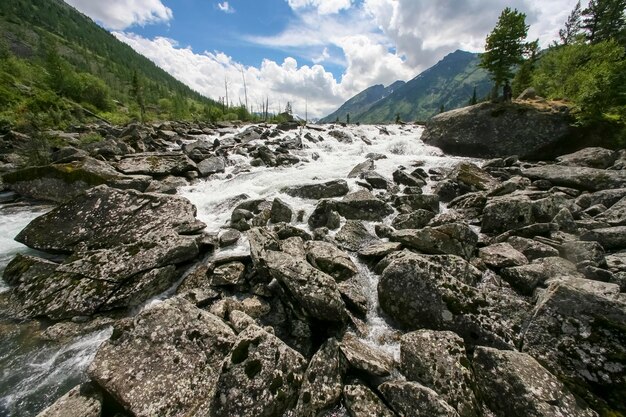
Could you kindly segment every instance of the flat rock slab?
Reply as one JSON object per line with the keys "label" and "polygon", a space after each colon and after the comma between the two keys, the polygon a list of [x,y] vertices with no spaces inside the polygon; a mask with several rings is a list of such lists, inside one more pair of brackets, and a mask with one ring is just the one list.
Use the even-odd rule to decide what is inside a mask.
{"label": "flat rock slab", "polygon": [[182,152],[149,152],[151,153],[132,154],[124,156],[117,165],[118,170],[126,174],[142,174],[154,176],[177,175],[182,175],[188,171],[196,170],[196,164]]}
{"label": "flat rock slab", "polygon": [[584,167],[576,167],[556,165],[546,165],[530,168],[522,171],[523,175],[533,180],[545,180],[549,181],[554,185],[576,188],[577,189],[591,191],[598,191],[607,189],[622,188],[626,186],[626,171],[608,170]]}
{"label": "flat rock slab", "polygon": [[157,415],[164,416],[197,415],[208,409],[209,396],[221,371],[222,361],[230,351],[236,337],[231,328],[219,318],[179,298],[166,301],[144,311],[134,318],[123,321],[117,325],[111,340],[101,346],[88,370],[89,376],[133,415],[149,417]]}

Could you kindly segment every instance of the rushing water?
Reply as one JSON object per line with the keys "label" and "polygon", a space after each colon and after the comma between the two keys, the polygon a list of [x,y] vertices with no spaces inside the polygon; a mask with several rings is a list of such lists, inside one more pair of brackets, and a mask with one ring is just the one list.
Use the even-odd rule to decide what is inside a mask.
{"label": "rushing water", "polygon": [[[342,143],[322,132],[312,129],[287,132],[284,136],[310,133],[315,139],[321,135],[324,140],[316,143],[303,139],[304,149],[290,152],[309,161],[286,167],[271,168],[250,166],[250,158],[239,155],[229,155],[230,165],[225,172],[179,190],[180,194],[188,198],[198,208],[198,218],[206,223],[208,231],[217,231],[228,223],[232,210],[244,194],[249,198],[262,198],[270,200],[278,196],[295,209],[306,211],[305,220],[315,207],[316,201],[291,197],[281,192],[284,187],[345,178],[355,165],[365,161],[368,153],[384,154],[387,158],[376,161],[376,171],[390,179],[394,170],[402,165],[408,168],[419,162],[424,169],[453,166],[459,159],[445,156],[438,149],[424,145],[419,139],[423,129],[415,126],[387,126],[390,135],[380,133],[376,126],[350,126],[349,130],[353,137],[353,143]],[[40,325],[34,322],[18,324],[0,321],[0,416],[28,417],[33,416],[85,378],[85,370],[93,358],[100,344],[110,336],[110,329],[100,331],[63,343],[45,342],[40,337]],[[362,283],[370,304],[367,318],[368,334],[363,341],[376,346],[397,357],[399,349],[395,333],[379,313],[377,288],[378,278],[356,257],[352,257],[358,266]],[[33,219],[44,212],[47,208],[4,208],[0,207],[0,274],[15,254],[30,251],[12,239]],[[249,253],[248,242],[242,238],[238,244],[215,255],[220,256]],[[172,294],[165,293],[146,303],[147,307]],[[357,179],[347,179],[351,190],[358,190]],[[205,135],[204,139],[211,143],[219,136]],[[9,289],[0,279],[0,293]],[[308,225],[304,222],[297,225],[309,231]],[[345,415],[344,411],[338,409],[334,415]],[[231,134],[219,138],[226,141]]]}

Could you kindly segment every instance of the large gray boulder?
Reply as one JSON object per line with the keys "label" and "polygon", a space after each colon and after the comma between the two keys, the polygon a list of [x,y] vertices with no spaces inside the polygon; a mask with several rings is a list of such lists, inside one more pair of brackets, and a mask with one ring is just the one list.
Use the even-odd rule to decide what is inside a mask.
{"label": "large gray boulder", "polygon": [[460,256],[470,260],[478,242],[478,236],[468,225],[461,223],[450,223],[434,227],[425,227],[421,229],[406,229],[393,232],[390,238],[393,241],[399,242],[406,247],[427,254],[447,254]]}
{"label": "large gray boulder", "polygon": [[473,374],[467,358],[463,341],[457,334],[447,331],[420,330],[403,335],[401,339],[401,351],[400,366],[403,373],[409,380],[419,382],[435,391],[450,405],[455,408],[461,417],[475,417],[480,415],[480,407],[477,399],[472,389],[475,385]]}
{"label": "large gray boulder", "polygon": [[317,199],[337,197],[345,195],[349,192],[349,188],[345,180],[335,180],[322,183],[312,184],[290,187],[283,190],[286,194],[294,197],[298,197],[310,199]]}
{"label": "large gray boulder", "polygon": [[525,195],[507,195],[490,199],[484,208],[483,212],[481,232],[485,233],[500,233],[530,225],[534,223],[533,210],[533,202]]}
{"label": "large gray boulder", "polygon": [[615,226],[617,227],[612,227],[589,230],[583,233],[580,240],[589,241],[597,241],[605,250],[615,250],[626,249],[626,226]]}
{"label": "large gray boulder", "polygon": [[529,103],[496,103],[486,102],[438,114],[429,120],[422,138],[425,143],[441,148],[446,154],[486,158],[504,157],[512,155],[517,155],[525,159],[549,157],[559,150],[559,145],[568,141],[572,131],[572,119],[565,113],[556,108],[547,107],[542,109]]}
{"label": "large gray boulder", "polygon": [[68,163],[27,168],[3,175],[2,180],[9,188],[24,196],[36,199],[63,202],[68,201],[91,187],[105,184],[115,188],[145,191],[153,178],[148,176],[136,175],[124,175],[105,162],[90,157],[86,157],[80,160]]}
{"label": "large gray boulder", "polygon": [[226,159],[220,156],[216,156],[207,158],[198,163],[197,168],[202,176],[208,176],[217,173],[221,173],[225,171],[226,165]]}
{"label": "large gray boulder", "polygon": [[343,393],[343,401],[351,417],[396,417],[396,414],[388,408],[380,398],[366,386],[361,384],[353,384],[351,385],[345,385]]}
{"label": "large gray boulder", "polygon": [[196,237],[188,235],[202,230],[205,225],[195,219],[195,208],[187,199],[159,194],[142,194],[135,191],[122,191],[103,186],[98,186],[32,221],[15,239],[36,250],[70,255],[60,264],[29,257],[17,257],[10,269],[13,288],[10,293],[11,300],[21,316],[45,316],[56,319],[70,318],[76,315],[90,315],[100,311],[137,305],[168,288],[177,278],[176,265],[195,258],[199,253]]}
{"label": "large gray boulder", "polygon": [[613,165],[617,158],[617,152],[608,149],[597,147],[589,147],[570,154],[560,156],[555,159],[561,165],[586,167],[602,169],[606,169]]}
{"label": "large gray boulder", "polygon": [[197,170],[196,164],[182,152],[151,152],[147,153],[132,154],[124,156],[117,165],[117,169],[126,174],[141,174],[154,176],[183,175],[188,171]]}
{"label": "large gray boulder", "polygon": [[597,292],[589,291],[566,282],[557,282],[549,287],[538,302],[530,322],[524,332],[523,349],[535,358],[554,374],[577,388],[578,395],[582,395],[597,408],[613,409],[622,413],[626,412],[626,406],[623,400],[626,396],[626,368],[623,363],[626,352],[626,304],[617,300],[608,298]]}
{"label": "large gray boulder", "polygon": [[523,175],[533,180],[546,180],[555,185],[589,191],[598,191],[607,189],[622,188],[626,187],[626,171],[622,170],[608,170],[584,167],[576,167],[557,165],[544,165],[526,169],[522,171]]}
{"label": "large gray boulder", "polygon": [[309,263],[320,270],[332,276],[338,281],[343,281],[357,274],[357,267],[347,254],[339,249],[331,243],[319,241],[310,241],[305,243],[306,256]]}
{"label": "large gray boulder", "polygon": [[346,219],[359,220],[382,221],[383,218],[393,213],[393,209],[385,202],[375,197],[369,191],[364,190],[346,195],[342,200],[334,203],[335,210]]}
{"label": "large gray boulder", "polygon": [[344,321],[346,317],[345,305],[342,299],[336,283],[332,277],[310,265],[305,259],[296,257],[282,252],[267,251],[264,258],[270,276],[283,285],[288,295],[296,301],[295,305],[300,307],[308,317],[331,322]]}
{"label": "large gray boulder", "polygon": [[84,383],[72,389],[36,416],[39,417],[100,417],[102,412],[102,393],[91,383]]}
{"label": "large gray boulder", "polygon": [[217,379],[223,368],[222,361],[230,352],[236,337],[230,327],[219,318],[194,306],[185,300],[173,298],[142,312],[134,318],[124,320],[116,325],[112,338],[101,346],[88,370],[88,375],[132,415],[149,417],[154,416],[207,415],[209,404]]}
{"label": "large gray boulder", "polygon": [[478,387],[482,399],[496,417],[597,417],[597,413],[586,407],[579,404],[574,396],[558,379],[544,368],[532,357],[523,353],[512,351],[505,351],[484,347],[479,347],[475,350],[473,363]]}
{"label": "large gray boulder", "polygon": [[382,384],[379,388],[384,397],[396,413],[401,416],[422,417],[459,417],[459,414],[434,391],[416,382],[400,381],[390,381]]}
{"label": "large gray boulder", "polygon": [[243,417],[270,417],[281,416],[296,405],[299,390],[306,367],[306,361],[302,356],[275,336],[254,325],[250,325],[237,336],[232,349],[220,366],[221,372],[217,380],[214,394],[211,402],[210,417],[238,416]]}

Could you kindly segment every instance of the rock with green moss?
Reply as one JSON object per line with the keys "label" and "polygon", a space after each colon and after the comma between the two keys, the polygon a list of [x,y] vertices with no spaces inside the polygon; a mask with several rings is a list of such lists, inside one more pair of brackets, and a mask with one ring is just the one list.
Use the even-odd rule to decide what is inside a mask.
{"label": "rock with green moss", "polygon": [[410,380],[418,382],[434,390],[450,405],[455,408],[461,417],[475,417],[480,415],[480,407],[473,390],[475,382],[463,341],[457,334],[447,331],[420,330],[403,335],[401,339],[401,353],[400,364],[403,374]]}
{"label": "rock with green moss", "polygon": [[523,343],[524,351],[530,354],[557,376],[569,383],[570,387],[576,389],[576,394],[584,397],[597,409],[613,409],[626,414],[626,406],[623,400],[626,396],[626,304],[613,297],[609,298],[596,291],[587,291],[583,288],[567,282],[554,282],[542,296],[538,302],[530,322],[525,330]]}
{"label": "rock with green moss", "polygon": [[69,255],[60,264],[18,256],[5,274],[13,287],[9,295],[20,317],[45,316],[56,319],[70,318],[76,315],[90,315],[98,312],[137,305],[168,288],[179,277],[177,266],[196,257],[200,252],[193,231],[200,232],[204,225],[195,220],[195,208],[188,200],[178,197],[118,190],[98,185],[70,201],[33,220],[15,239],[36,250]]}
{"label": "rock with green moss", "polygon": [[189,171],[193,171],[197,170],[196,164],[182,152],[147,152],[149,153],[132,154],[124,156],[117,165],[117,169],[126,174],[141,174],[153,176],[182,175]]}
{"label": "rock with green moss", "polygon": [[228,354],[235,341],[235,335],[231,328],[219,318],[180,298],[172,298],[143,311],[135,317],[122,320],[116,326],[111,339],[101,346],[88,370],[89,376],[132,415],[140,417],[156,416],[207,415],[211,396],[216,380],[222,369],[222,361]]}
{"label": "rock with green moss", "polygon": [[250,325],[238,335],[229,354],[224,358],[211,402],[210,417],[236,416],[243,417],[270,417],[281,416],[296,405],[299,390],[306,367],[306,361],[299,353],[289,347],[277,337],[254,325]]}
{"label": "rock with green moss", "polygon": [[322,412],[331,408],[339,402],[343,389],[343,379],[347,370],[347,363],[345,358],[339,349],[339,345],[335,339],[332,338],[327,340],[324,344],[312,358],[305,373],[296,408],[296,414],[301,417],[316,417]]}
{"label": "rock with green moss", "polygon": [[117,189],[132,189],[145,192],[150,183],[151,177],[140,175],[125,175],[117,171],[107,163],[90,157],[86,157],[80,160],[68,163],[31,167],[5,174],[3,180],[10,188],[20,194],[30,198],[60,202],[68,201],[84,191],[92,187],[105,184]]}
{"label": "rock with green moss", "polygon": [[595,417],[599,415],[577,400],[562,382],[540,365],[534,358],[527,354],[514,351],[505,351],[484,347],[478,347],[475,352],[473,362],[478,389],[483,400],[496,417]]}

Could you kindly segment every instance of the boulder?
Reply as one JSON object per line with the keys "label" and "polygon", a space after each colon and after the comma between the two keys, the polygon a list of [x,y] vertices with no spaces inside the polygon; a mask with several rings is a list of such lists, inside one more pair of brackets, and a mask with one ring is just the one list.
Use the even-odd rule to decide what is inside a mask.
{"label": "boulder", "polygon": [[352,333],[347,333],[343,338],[339,345],[341,351],[347,360],[351,368],[359,372],[363,372],[370,375],[383,377],[390,375],[393,369],[393,358],[389,356],[385,353],[364,343],[358,339]]}
{"label": "boulder", "polygon": [[245,282],[245,265],[240,262],[231,262],[216,267],[213,271],[210,277],[211,283],[214,286],[225,286],[240,285]]}
{"label": "boulder", "polygon": [[153,176],[179,175],[183,175],[188,171],[196,170],[196,164],[191,160],[182,152],[152,152],[146,153],[131,154],[124,156],[117,165],[117,169],[126,174],[141,174]]}
{"label": "boulder", "polygon": [[597,242],[593,241],[566,241],[561,244],[559,251],[560,256],[576,264],[583,262],[589,262],[595,266],[602,266],[606,265],[604,248]]}
{"label": "boulder", "polygon": [[456,409],[460,417],[476,417],[480,415],[480,408],[479,403],[472,389],[475,385],[474,377],[465,350],[463,341],[457,334],[447,331],[420,330],[403,335],[401,339],[400,366],[402,372],[409,380],[418,382],[435,391],[450,405]]}
{"label": "boulder", "polygon": [[283,192],[293,197],[297,197],[309,199],[318,199],[344,196],[349,192],[349,188],[345,180],[335,180],[317,184],[311,184],[287,188],[283,190]]}
{"label": "boulder", "polygon": [[615,227],[603,228],[589,230],[583,233],[580,240],[589,241],[596,241],[606,250],[617,250],[626,249],[626,226],[619,226]]}
{"label": "boulder", "polygon": [[612,189],[602,190],[591,193],[583,193],[575,200],[576,204],[583,209],[586,209],[594,205],[602,205],[606,207],[610,207],[626,196],[626,188],[618,188],[616,189]]}
{"label": "boulder", "polygon": [[527,354],[513,351],[505,351],[484,347],[476,347],[473,363],[478,387],[482,399],[496,417],[598,417],[597,413],[579,403],[569,390],[553,375],[544,368],[532,357]]}
{"label": "boulder", "polygon": [[375,164],[373,160],[369,159],[357,165],[349,172],[348,177],[349,178],[357,178],[361,176],[363,174],[369,171],[371,171],[375,169]]}
{"label": "boulder", "polygon": [[531,295],[537,286],[544,283],[547,278],[544,266],[539,264],[528,264],[526,265],[516,266],[505,268],[500,271],[499,272],[502,278],[523,295]]}
{"label": "boulder", "polygon": [[[451,197],[456,197],[470,192],[483,191],[489,190],[498,184],[498,180],[491,176],[488,172],[469,162],[462,162],[457,165],[450,173],[446,175],[445,180],[449,181],[454,184],[455,194],[457,194]],[[440,188],[439,184],[445,184],[440,182],[435,188],[435,193],[441,196],[442,191]],[[444,199],[448,202],[451,198]]]}
{"label": "boulder", "polygon": [[522,159],[544,158],[549,157],[562,148],[562,144],[567,143],[573,130],[571,117],[567,114],[546,106],[542,108],[529,103],[497,103],[486,102],[450,111],[435,116],[429,120],[421,139],[427,144],[441,148],[446,154],[484,158],[506,157],[512,155],[517,155]]}
{"label": "boulder", "polygon": [[459,417],[459,414],[434,391],[416,382],[398,381],[386,382],[379,386],[380,391],[388,403],[398,415],[416,417]]}
{"label": "boulder", "polygon": [[77,315],[91,315],[98,311],[137,305],[168,288],[177,279],[176,266],[196,257],[199,253],[196,237],[191,235],[202,230],[205,225],[195,219],[195,208],[187,199],[159,194],[142,194],[135,191],[122,191],[98,185],[70,201],[37,218],[18,234],[16,240],[32,248],[46,252],[70,254],[61,264],[47,263],[45,268],[40,268],[42,261],[29,260],[23,264],[20,275],[10,295],[23,316],[46,316],[57,319],[67,318]]}
{"label": "boulder", "polygon": [[507,241],[511,246],[523,254],[530,261],[540,258],[559,256],[559,251],[555,248],[551,246],[532,239],[529,239],[517,236],[511,236]]}
{"label": "boulder", "polygon": [[176,194],[178,189],[189,185],[189,182],[185,178],[173,176],[168,176],[161,180],[152,180],[144,192],[149,193]]}
{"label": "boulder", "polygon": [[406,247],[427,254],[450,254],[460,256],[470,260],[472,256],[479,238],[474,231],[468,226],[462,223],[451,223],[435,227],[425,227],[421,229],[411,229],[401,230],[393,232],[390,238],[393,241],[399,242]]}
{"label": "boulder", "polygon": [[364,180],[372,187],[376,189],[390,190],[394,185],[386,178],[380,174],[374,171],[366,171],[360,174],[360,178]]}
{"label": "boulder", "polygon": [[527,258],[508,243],[498,243],[479,249],[478,255],[485,264],[494,268],[501,268],[524,265],[528,263]]}
{"label": "boulder", "polygon": [[358,255],[363,258],[380,259],[392,253],[400,250],[401,244],[397,242],[375,242],[363,247],[358,251]]}
{"label": "boulder", "polygon": [[555,282],[542,295],[537,304],[531,320],[524,332],[523,350],[539,361],[551,372],[577,389],[577,394],[582,395],[597,409],[606,408],[624,413],[626,409],[623,399],[626,395],[626,369],[623,365],[623,359],[626,354],[626,329],[623,325],[626,321],[626,304],[617,300],[608,298],[599,293],[575,286],[567,282]]}
{"label": "boulder", "polygon": [[322,412],[331,408],[338,403],[341,397],[343,389],[343,379],[347,370],[347,363],[345,358],[339,349],[339,346],[336,340],[331,338],[326,341],[318,351],[311,359],[304,375],[302,386],[300,391],[296,408],[296,415],[303,417],[316,417]]}
{"label": "boulder", "polygon": [[226,161],[223,157],[219,156],[215,156],[204,159],[198,163],[197,168],[201,175],[206,177],[216,173],[221,173],[225,172],[226,165]]}
{"label": "boulder", "polygon": [[319,241],[310,241],[305,243],[306,256],[309,263],[321,271],[330,275],[338,281],[343,281],[357,274],[358,272],[357,267],[347,254],[339,249],[331,243]]}
{"label": "boulder", "polygon": [[605,211],[599,215],[594,218],[600,221],[605,222],[612,226],[626,226],[626,197],[624,197],[618,201]]}
{"label": "boulder", "polygon": [[335,280],[330,276],[313,267],[305,260],[285,253],[273,251],[267,251],[264,256],[264,260],[271,277],[275,279],[284,286],[288,294],[296,301],[296,305],[300,307],[307,316],[320,320],[332,322],[342,321],[346,320],[345,306],[337,287]]}
{"label": "boulder", "polygon": [[178,298],[173,298],[143,311],[138,316],[118,322],[111,339],[101,346],[88,370],[89,376],[131,414],[135,416],[178,416],[182,414],[199,414],[208,412],[208,402],[222,368],[222,361],[228,355],[235,341],[235,335],[229,326],[216,316],[197,308],[188,302]]}
{"label": "boulder", "polygon": [[353,385],[345,385],[343,392],[343,401],[351,417],[396,417],[396,414],[390,410],[380,398],[366,386],[361,384],[355,384]]}
{"label": "boulder", "polygon": [[343,249],[351,251],[358,251],[363,247],[373,242],[379,240],[368,231],[363,222],[355,220],[348,220],[336,235],[335,239]]}
{"label": "boulder", "polygon": [[543,165],[522,170],[522,174],[532,180],[546,180],[555,185],[574,188],[580,190],[584,190],[593,192],[607,189],[624,188],[626,185],[626,171],[621,170],[617,171],[583,167],[576,167],[557,165]]}
{"label": "boulder", "polygon": [[399,169],[393,172],[393,179],[397,184],[402,185],[416,187],[423,187],[427,183],[422,179],[414,176],[401,169]]}
{"label": "boulder", "polygon": [[210,417],[234,416],[245,417],[268,417],[281,416],[296,405],[299,390],[306,367],[306,361],[302,356],[275,336],[254,325],[250,325],[238,335],[229,354],[224,358],[211,402]]}
{"label": "boulder", "polygon": [[437,195],[427,194],[409,194],[411,195],[395,196],[393,200],[394,207],[400,207],[404,205],[409,207],[414,210],[427,210],[435,213],[439,213],[439,198]]}
{"label": "boulder", "polygon": [[597,147],[591,147],[589,148],[585,148],[573,153],[557,157],[556,160],[560,165],[585,167],[602,169],[606,169],[613,165],[613,164],[617,158],[617,152],[608,149]]}
{"label": "boulder", "polygon": [[339,214],[347,219],[356,220],[383,221],[381,220],[393,212],[393,209],[383,201],[373,196],[369,191],[363,190],[346,195],[341,201],[334,202],[334,208]]}
{"label": "boulder", "polygon": [[293,215],[293,211],[291,207],[280,199],[279,198],[275,198],[272,203],[270,220],[274,223],[281,223],[279,222],[291,223]]}
{"label": "boulder", "polygon": [[3,182],[11,189],[24,196],[36,199],[64,202],[70,200],[84,191],[92,187],[105,184],[118,189],[133,189],[144,192],[153,178],[146,176],[132,176],[122,174],[105,162],[92,158],[87,157],[79,161],[63,164],[54,164],[46,166],[32,167],[6,174],[2,178]]}
{"label": "boulder", "polygon": [[527,226],[533,224],[534,220],[533,213],[533,205],[530,199],[525,195],[509,195],[490,199],[484,207],[481,228],[482,233],[501,233]]}
{"label": "boulder", "polygon": [[36,416],[39,417],[100,417],[102,412],[102,395],[99,390],[90,383],[84,383],[72,389]]}

